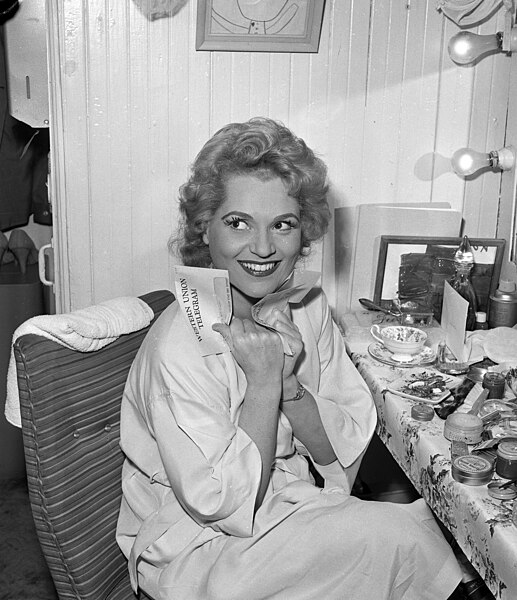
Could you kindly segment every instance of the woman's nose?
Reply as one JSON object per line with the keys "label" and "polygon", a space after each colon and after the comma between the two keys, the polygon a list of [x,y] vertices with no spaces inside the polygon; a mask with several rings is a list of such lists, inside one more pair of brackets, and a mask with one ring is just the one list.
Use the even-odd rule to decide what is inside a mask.
{"label": "woman's nose", "polygon": [[251,251],[258,256],[263,257],[268,257],[275,253],[276,250],[272,239],[269,231],[262,231],[256,233],[251,243]]}

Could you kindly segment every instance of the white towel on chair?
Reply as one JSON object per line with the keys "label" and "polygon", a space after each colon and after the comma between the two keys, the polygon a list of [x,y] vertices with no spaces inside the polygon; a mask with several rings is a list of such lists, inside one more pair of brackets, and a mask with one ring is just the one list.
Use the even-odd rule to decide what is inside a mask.
{"label": "white towel on chair", "polygon": [[[137,331],[149,325],[154,316],[153,309],[138,297],[119,297],[82,309],[68,313],[53,315],[43,315],[32,317],[20,325],[14,332],[12,343],[19,337],[26,334],[35,334],[45,337],[71,349],[83,352],[89,352],[97,350],[113,342],[121,335]],[[7,389],[5,409],[6,419],[15,426],[21,427],[21,420],[15,361],[12,344],[7,378]]]}

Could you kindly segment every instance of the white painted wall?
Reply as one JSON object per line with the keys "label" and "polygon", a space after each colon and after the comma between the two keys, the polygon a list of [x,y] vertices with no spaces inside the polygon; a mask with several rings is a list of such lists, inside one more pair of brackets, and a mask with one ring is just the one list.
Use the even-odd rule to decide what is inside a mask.
{"label": "white painted wall", "polygon": [[[466,183],[451,172],[448,161],[455,149],[469,144],[482,151],[504,145],[510,58],[501,55],[486,59],[474,68],[457,67],[446,53],[447,40],[459,29],[435,10],[435,0],[327,0],[319,52],[315,54],[203,52],[195,51],[196,1],[190,0],[174,17],[148,21],[132,0],[56,0],[47,3],[51,81],[52,170],[51,191],[54,202],[58,281],[56,290],[58,310],[74,309],[118,295],[142,293],[154,289],[171,287],[171,266],[176,260],[167,253],[167,241],[177,221],[177,190],[187,177],[189,165],[205,140],[225,123],[264,114],[285,122],[328,162],[334,207],[374,202],[448,202],[463,213],[467,235],[492,238],[496,233],[501,177],[491,173]],[[325,278],[332,289],[333,242],[331,233],[325,248]],[[502,29],[502,15],[497,15],[479,29],[484,34]],[[313,259],[321,265],[321,248]]]}

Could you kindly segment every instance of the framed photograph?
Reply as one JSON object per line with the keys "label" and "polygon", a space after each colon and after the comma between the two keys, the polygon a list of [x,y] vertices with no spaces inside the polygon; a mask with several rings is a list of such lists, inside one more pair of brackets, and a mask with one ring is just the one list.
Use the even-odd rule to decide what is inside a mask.
{"label": "framed photograph", "polygon": [[[454,255],[462,240],[460,237],[381,236],[373,302],[386,307],[391,306],[394,299],[403,302],[411,301],[432,306],[434,317],[440,322],[443,299],[444,282],[452,278],[455,272],[454,265]],[[473,252],[475,264],[471,272],[471,281],[475,291],[479,310],[486,312],[490,295],[494,293],[498,284],[505,245],[505,239],[469,238]]]}
{"label": "framed photograph", "polygon": [[196,50],[272,52],[297,52],[314,53],[318,51],[322,24],[325,0],[198,0],[197,9]]}

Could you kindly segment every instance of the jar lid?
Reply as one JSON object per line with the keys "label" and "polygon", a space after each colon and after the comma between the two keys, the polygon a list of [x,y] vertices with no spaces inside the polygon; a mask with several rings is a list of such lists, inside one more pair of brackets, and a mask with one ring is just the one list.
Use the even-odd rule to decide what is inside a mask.
{"label": "jar lid", "polygon": [[431,421],[434,417],[434,410],[431,406],[421,403],[419,403],[412,406],[411,410],[411,414],[412,418],[421,421]]}
{"label": "jar lid", "polygon": [[475,478],[492,473],[493,467],[492,463],[486,459],[480,456],[470,454],[468,455],[460,456],[454,459],[453,466],[462,476],[469,478]]}
{"label": "jar lid", "polygon": [[496,482],[488,483],[488,494],[492,497],[496,499],[503,500],[511,500],[517,497],[517,489],[513,486],[505,487],[507,488],[501,487],[504,483],[500,481]]}
{"label": "jar lid", "polygon": [[473,432],[482,431],[483,427],[483,421],[476,415],[464,413],[453,413],[447,417],[446,424],[449,429],[458,431]]}
{"label": "jar lid", "polygon": [[491,479],[493,474],[493,466],[491,462],[480,456],[469,454],[470,455],[460,456],[454,459],[452,463],[451,472],[452,477],[457,481],[464,484],[474,486],[487,484]]}
{"label": "jar lid", "polygon": [[498,455],[509,460],[517,460],[517,439],[513,438],[504,439],[499,442],[497,452]]}

